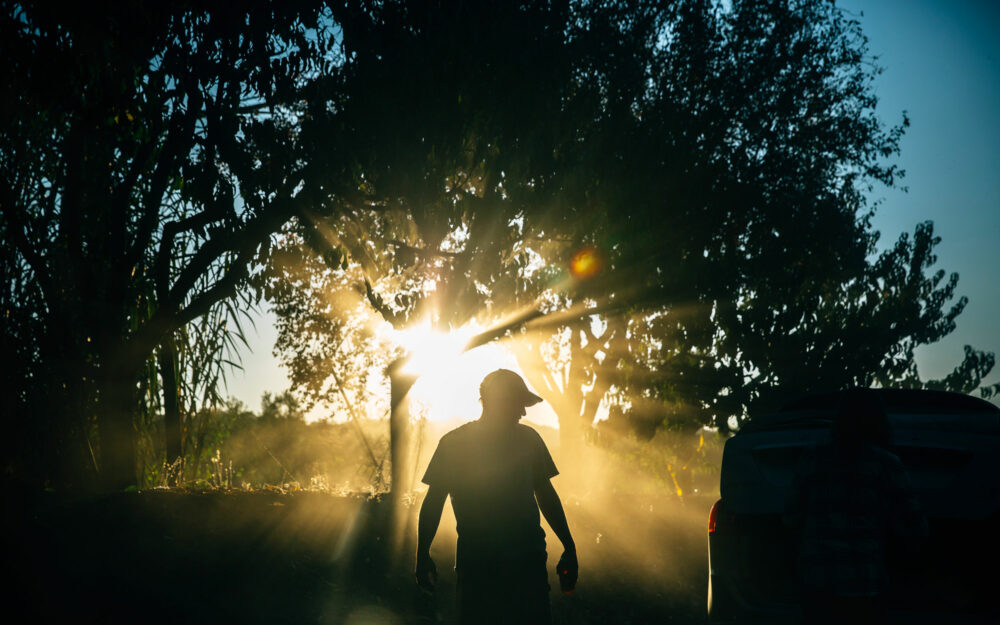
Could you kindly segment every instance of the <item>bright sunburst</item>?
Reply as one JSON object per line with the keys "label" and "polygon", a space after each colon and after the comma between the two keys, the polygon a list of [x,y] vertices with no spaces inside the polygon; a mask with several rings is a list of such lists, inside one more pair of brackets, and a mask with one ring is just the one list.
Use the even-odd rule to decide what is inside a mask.
{"label": "bright sunburst", "polygon": [[[392,332],[393,338],[412,355],[405,368],[407,372],[420,376],[409,394],[415,412],[433,421],[470,421],[478,418],[481,411],[478,388],[485,375],[499,368],[506,368],[521,372],[514,357],[500,345],[491,343],[462,352],[469,340],[484,329],[473,324],[448,333],[434,331],[429,324],[420,324],[405,330]],[[548,407],[544,405],[529,409],[528,420],[553,426],[556,420]]]}

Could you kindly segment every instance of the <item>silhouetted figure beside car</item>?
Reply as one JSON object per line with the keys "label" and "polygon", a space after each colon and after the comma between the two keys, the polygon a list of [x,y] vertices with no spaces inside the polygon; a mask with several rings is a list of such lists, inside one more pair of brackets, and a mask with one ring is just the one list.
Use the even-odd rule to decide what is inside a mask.
{"label": "silhouetted figure beside car", "polygon": [[572,591],[577,575],[576,552],[561,502],[550,481],[558,472],[541,437],[532,428],[518,423],[526,408],[543,400],[528,390],[520,375],[502,368],[487,375],[479,386],[483,409],[482,417],[443,436],[422,479],[429,486],[419,513],[416,582],[427,589],[433,587],[437,570],[428,553],[447,497],[451,495],[458,535],[456,563],[459,622],[480,625],[542,625],[550,622],[545,536],[540,524],[539,509],[565,548],[558,566],[563,591]]}
{"label": "silhouetted figure beside car", "polygon": [[886,556],[888,541],[897,540],[915,550],[928,533],[927,522],[920,510],[907,472],[899,458],[887,449],[890,436],[889,421],[876,393],[867,389],[856,389],[845,394],[832,427],[830,444],[812,448],[805,453],[796,473],[786,508],[785,523],[799,531],[798,564],[802,588],[803,623],[881,623],[885,621],[885,595],[890,584]]}

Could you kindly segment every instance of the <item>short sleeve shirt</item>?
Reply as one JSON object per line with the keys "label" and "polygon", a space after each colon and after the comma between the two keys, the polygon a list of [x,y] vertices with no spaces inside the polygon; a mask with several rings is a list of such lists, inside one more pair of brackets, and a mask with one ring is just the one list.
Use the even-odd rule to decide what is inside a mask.
{"label": "short sleeve shirt", "polygon": [[451,498],[456,518],[458,535],[458,566],[471,562],[516,559],[544,554],[545,541],[534,493],[536,486],[559,473],[541,437],[530,427],[520,424],[509,427],[481,421],[466,424],[448,433],[441,439],[422,480],[426,484],[445,489]]}

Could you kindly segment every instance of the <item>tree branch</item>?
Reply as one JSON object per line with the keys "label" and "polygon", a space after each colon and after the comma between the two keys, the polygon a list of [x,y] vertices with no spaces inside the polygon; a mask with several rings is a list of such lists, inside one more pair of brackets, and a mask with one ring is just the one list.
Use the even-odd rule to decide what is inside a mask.
{"label": "tree branch", "polygon": [[432,258],[456,258],[464,256],[465,252],[452,252],[437,250],[430,250],[422,248],[417,248],[409,245],[397,239],[389,240],[389,244],[401,249],[411,252],[415,255]]}
{"label": "tree branch", "polygon": [[395,327],[399,323],[406,320],[391,310],[384,302],[382,298],[374,291],[369,280],[365,276],[364,282],[366,298],[375,310],[388,322]]}
{"label": "tree branch", "polygon": [[[218,235],[199,249],[182,272],[181,277],[170,287],[166,298],[158,302],[159,306],[148,322],[139,328],[129,341],[142,349],[155,347],[164,334],[184,325],[207,312],[216,303],[232,295],[241,282],[247,277],[254,253],[263,240],[277,230],[293,214],[287,199],[274,202],[269,210],[248,222],[242,230],[230,236]],[[180,308],[180,303],[185,299],[199,277],[220,257],[228,251],[237,251],[237,256],[226,275],[210,287],[193,297],[186,306]]]}
{"label": "tree branch", "polygon": [[144,197],[144,204],[146,208],[133,246],[128,255],[129,266],[135,265],[152,236],[171,172],[177,168],[177,162],[181,155],[189,153],[196,141],[195,127],[200,116],[204,100],[196,81],[188,80],[177,94],[179,103],[182,94],[187,97],[187,105],[183,112],[175,112],[171,117],[161,152],[156,160],[156,166],[150,178],[150,185]]}
{"label": "tree branch", "polygon": [[55,289],[53,280],[44,259],[28,238],[28,223],[22,219],[16,207],[16,201],[9,181],[4,182],[0,197],[0,212],[8,222],[7,230],[11,233],[16,247],[37,277],[45,299],[51,307],[55,293]]}

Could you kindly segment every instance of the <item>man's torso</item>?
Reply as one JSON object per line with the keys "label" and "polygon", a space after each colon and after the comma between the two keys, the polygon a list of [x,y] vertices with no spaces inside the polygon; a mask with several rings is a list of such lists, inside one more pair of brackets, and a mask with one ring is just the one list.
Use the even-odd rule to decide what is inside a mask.
{"label": "man's torso", "polygon": [[499,426],[479,421],[463,425],[443,437],[424,477],[426,483],[442,486],[449,492],[456,518],[459,539],[458,550],[458,565],[475,562],[490,562],[494,564],[524,560],[544,563],[545,543],[534,492],[537,481],[550,478],[558,472],[537,432],[526,426],[517,424]]}

